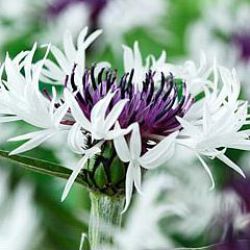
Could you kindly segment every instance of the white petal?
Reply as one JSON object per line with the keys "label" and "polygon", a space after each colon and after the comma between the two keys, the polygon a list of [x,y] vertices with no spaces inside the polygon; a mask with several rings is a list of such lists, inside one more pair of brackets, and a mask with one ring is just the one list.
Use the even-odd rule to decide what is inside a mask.
{"label": "white petal", "polygon": [[88,27],[85,27],[80,33],[78,37],[77,43],[78,49],[81,47],[85,40],[85,38],[88,32]]}
{"label": "white petal", "polygon": [[[30,140],[19,147],[11,152],[10,151],[10,155],[19,154],[28,151],[37,147],[44,142],[54,135],[55,135],[56,131],[48,130],[43,130],[45,131],[40,131],[36,133],[34,132],[32,137]],[[14,138],[12,138],[12,142],[15,138],[15,140],[22,138],[20,139],[26,138],[24,137],[28,135],[27,134],[25,135]],[[30,136],[31,132],[29,135]]]}
{"label": "white petal", "polygon": [[199,154],[196,154],[196,155],[204,168],[208,175],[211,181],[211,185],[210,190],[214,189],[215,185],[214,179],[212,174],[207,164],[206,163]]}
{"label": "white petal", "polygon": [[68,59],[74,59],[76,55],[76,51],[73,41],[72,34],[67,30],[64,35],[63,43],[64,45],[64,50],[66,55]]}
{"label": "white petal", "polygon": [[118,119],[124,108],[124,107],[128,101],[129,100],[120,100],[119,102],[115,104],[115,105],[112,109],[111,111],[107,116],[105,120],[105,130],[109,130],[115,123]]}
{"label": "white petal", "polygon": [[184,119],[180,117],[176,116],[176,118],[180,123],[184,129],[186,129],[191,132],[194,133],[196,133],[197,130],[194,125],[193,125],[188,121],[187,121]]}
{"label": "white petal", "polygon": [[61,198],[61,202],[63,202],[66,198],[67,197],[70,190],[74,182],[81,170],[84,166],[88,159],[87,155],[86,157],[85,155],[78,163],[76,167],[74,169],[70,177],[67,182],[65,187]]}
{"label": "white petal", "polygon": [[132,48],[126,47],[128,46],[123,46],[124,52],[123,58],[124,62],[124,68],[125,72],[130,72],[133,67],[134,67],[133,62],[133,53],[131,49]]}
{"label": "white petal", "polygon": [[132,158],[137,159],[140,157],[142,149],[142,145],[140,131],[139,124],[137,123],[133,126],[132,132],[129,145],[130,145],[130,151]]}
{"label": "white petal", "polygon": [[[69,74],[71,69],[70,70],[69,63],[66,58],[65,56],[57,47],[53,46],[51,48],[51,52],[52,52],[56,60],[64,72],[65,74]],[[73,65],[72,66],[73,68]]]}
{"label": "white petal", "polygon": [[64,94],[65,98],[66,103],[67,102],[71,109],[71,112],[75,120],[86,130],[91,131],[91,125],[90,121],[86,118],[79,106],[73,95],[67,90],[65,90]]}
{"label": "white petal", "polygon": [[34,54],[37,48],[37,46],[36,42],[33,46],[32,50],[30,51],[24,61],[25,78],[27,82],[31,82],[32,81],[32,77],[31,73],[32,71],[31,66],[32,68],[32,62]]}
{"label": "white petal", "polygon": [[126,188],[125,194],[126,192],[126,201],[124,209],[122,212],[123,213],[125,213],[127,210],[130,204],[132,196],[133,190],[133,181],[134,183],[133,176],[133,167],[132,163],[130,163],[127,170],[126,177],[125,190]]}
{"label": "white petal", "polygon": [[133,174],[134,184],[138,193],[142,195],[143,194],[142,189],[141,183],[142,179],[141,169],[139,164],[134,166],[133,167]]}
{"label": "white petal", "polygon": [[107,132],[106,131],[106,135],[103,136],[103,139],[108,140],[112,140],[116,139],[116,138],[127,134],[130,133],[131,129],[131,127],[129,127],[125,129],[114,129]]}
{"label": "white petal", "polygon": [[99,35],[100,37],[100,35],[102,32],[102,30],[96,30],[96,31],[89,35],[87,39],[84,41],[84,46],[86,50],[91,44],[92,44],[94,40],[96,40]]}
{"label": "white petal", "polygon": [[29,54],[29,51],[22,51],[16,55],[13,61],[15,63],[19,65],[24,58]]}
{"label": "white petal", "polygon": [[15,64],[13,63],[9,57],[10,56],[7,56],[5,62],[5,68],[7,76],[8,81],[8,87],[17,92],[18,93],[19,91],[19,94],[23,92],[22,89],[23,88],[22,84],[24,84],[25,80],[21,73],[19,71]]}
{"label": "white petal", "polygon": [[[126,140],[124,136],[119,136],[121,137],[118,137],[113,140],[115,149],[118,156],[121,160],[121,161],[125,162],[129,162],[131,157],[130,158],[130,153]],[[120,127],[117,123],[116,128]]]}
{"label": "white petal", "polygon": [[68,143],[72,151],[78,154],[83,154],[84,152],[84,148],[86,148],[86,143],[87,139],[81,131],[81,125],[77,123],[75,123],[71,128],[68,135]]}
{"label": "white petal", "polygon": [[42,131],[37,131],[28,133],[18,136],[11,138],[7,141],[12,142],[26,140],[31,139],[39,135],[43,135],[47,133],[49,131],[47,130],[40,130]]}
{"label": "white petal", "polygon": [[99,121],[104,122],[107,109],[111,101],[115,94],[116,93],[113,93],[109,92],[105,97],[96,103],[91,112],[91,121],[96,127],[96,129],[100,128],[100,126],[104,126],[104,124],[100,124]]}
{"label": "white petal", "polygon": [[175,149],[175,141],[176,137],[178,134],[178,132],[175,132],[167,137],[162,141],[143,155],[139,160],[141,166],[147,169],[152,169],[157,167],[161,165],[171,158],[173,156]]}
{"label": "white petal", "polygon": [[138,66],[138,68],[142,67],[143,64],[142,59],[141,53],[139,48],[139,44],[137,40],[134,44],[134,56],[135,66],[134,64],[135,70]]}
{"label": "white petal", "polygon": [[224,154],[220,154],[216,156],[217,158],[223,162],[228,166],[234,170],[238,173],[245,178],[246,178],[245,174],[244,173],[240,167],[232,161],[225,155]]}
{"label": "white petal", "polygon": [[[47,77],[55,81],[62,81],[65,77],[65,73],[63,72],[62,71],[56,64],[48,59],[46,60],[44,66],[45,64],[46,69],[43,69],[42,73]],[[59,82],[62,84],[63,84],[63,82]]]}

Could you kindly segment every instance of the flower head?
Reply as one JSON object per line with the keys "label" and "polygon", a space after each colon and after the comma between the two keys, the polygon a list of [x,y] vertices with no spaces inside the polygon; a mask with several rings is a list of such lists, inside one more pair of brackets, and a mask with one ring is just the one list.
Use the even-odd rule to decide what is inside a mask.
{"label": "flower head", "polygon": [[[53,136],[59,134],[66,137],[70,149],[81,157],[77,165],[73,167],[73,171],[65,188],[62,199],[66,197],[78,174],[90,189],[108,195],[126,195],[127,200],[125,209],[127,209],[133,193],[133,185],[141,193],[141,181],[144,172],[160,166],[170,159],[174,154],[176,145],[184,147],[194,153],[199,159],[213,181],[212,175],[203,157],[218,158],[242,175],[242,170],[225,155],[226,148],[233,148],[243,150],[249,150],[249,131],[241,129],[248,123],[247,101],[238,100],[240,91],[239,82],[235,72],[231,72],[224,68],[220,68],[220,78],[215,64],[211,67],[206,67],[204,59],[199,68],[192,62],[185,64],[190,66],[176,66],[166,63],[165,53],[157,60],[152,56],[148,57],[146,65],[144,65],[138,46],[135,42],[134,51],[125,46],[125,69],[130,70],[118,76],[118,72],[110,68],[104,67],[102,62],[90,68],[85,66],[85,50],[101,32],[97,31],[87,37],[87,27],[79,34],[77,46],[74,45],[72,36],[66,32],[64,39],[64,53],[52,45],[51,51],[55,58],[56,63],[47,58],[48,50],[44,59],[33,65],[32,61],[36,46],[29,52],[23,52],[12,60],[7,57],[2,69],[6,71],[7,79],[2,75],[0,95],[4,98],[0,99],[1,115],[1,122],[22,120],[36,127],[41,130],[16,137],[12,140],[30,140],[11,153],[20,153],[34,148]],[[39,87],[39,80],[64,86],[63,94],[58,98],[54,87],[51,95],[46,91],[40,92]],[[195,88],[200,83],[201,87]]]}

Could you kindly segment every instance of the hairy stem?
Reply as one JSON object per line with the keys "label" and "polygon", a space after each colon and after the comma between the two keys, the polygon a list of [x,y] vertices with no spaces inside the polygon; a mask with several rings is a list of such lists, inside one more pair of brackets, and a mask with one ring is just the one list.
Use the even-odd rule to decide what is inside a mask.
{"label": "hairy stem", "polygon": [[89,226],[89,238],[91,246],[91,250],[102,250],[105,245],[112,243],[112,237],[114,228],[116,229],[121,227],[122,216],[121,213],[124,207],[124,203],[125,199],[124,197],[111,197],[99,194],[94,193],[90,193],[91,203],[91,212]]}

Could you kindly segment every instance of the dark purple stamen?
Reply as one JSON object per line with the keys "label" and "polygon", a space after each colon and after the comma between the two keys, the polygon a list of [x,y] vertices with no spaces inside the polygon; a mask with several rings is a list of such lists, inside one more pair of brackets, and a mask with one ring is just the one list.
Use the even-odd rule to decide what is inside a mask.
{"label": "dark purple stamen", "polygon": [[[166,76],[162,74],[159,87],[156,86],[155,79],[155,73],[151,71],[147,73],[143,82],[143,87],[141,91],[135,88],[133,77],[134,71],[124,74],[118,81],[117,72],[115,71],[102,69],[96,78],[94,72],[95,68],[93,66],[91,70],[86,70],[82,79],[83,81],[83,89],[76,94],[76,98],[82,110],[86,117],[90,118],[90,114],[93,107],[99,100],[106,96],[109,91],[116,92],[108,111],[121,99],[129,99],[129,100],[119,118],[119,122],[122,128],[127,128],[131,123],[138,122],[140,126],[142,138],[146,140],[151,139],[155,139],[160,136],[166,136],[175,131],[180,129],[181,127],[175,116],[183,117],[190,107],[193,101],[191,96],[187,91],[186,84],[181,81],[182,87],[178,88],[177,82],[172,74]],[[70,76],[70,81],[73,88],[75,88],[75,83],[71,80],[75,78]]]}
{"label": "dark purple stamen", "polygon": [[233,37],[233,42],[237,47],[239,50],[241,58],[244,61],[248,61],[250,58],[250,32],[244,32],[246,33],[235,34]]}

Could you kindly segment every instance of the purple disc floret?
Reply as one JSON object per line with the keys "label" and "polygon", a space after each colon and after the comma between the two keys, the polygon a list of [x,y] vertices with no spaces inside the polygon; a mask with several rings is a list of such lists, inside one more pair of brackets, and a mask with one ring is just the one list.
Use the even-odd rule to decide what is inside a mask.
{"label": "purple disc floret", "polygon": [[[116,92],[106,113],[108,114],[113,105],[115,105],[119,100],[128,99],[128,102],[125,106],[123,111],[118,119],[121,127],[126,128],[130,125],[136,122],[139,123],[142,139],[146,141],[151,140],[156,140],[162,136],[166,136],[176,131],[181,129],[181,125],[176,118],[176,116],[182,117],[186,114],[193,102],[193,99],[187,90],[185,82],[175,79],[172,74],[165,76],[162,72],[161,79],[156,81],[156,74],[150,70],[145,74],[145,79],[142,83],[142,89],[137,88],[138,83],[134,82],[134,71],[124,74],[119,80],[116,71],[102,69],[96,78],[94,74],[95,69],[94,67],[90,70],[86,70],[82,79],[82,83],[83,87],[76,93],[76,99],[82,111],[88,119],[90,117],[91,111],[94,105],[105,96],[106,96],[109,91]],[[72,74],[68,79],[67,84],[70,83],[74,91],[78,90],[74,81],[74,70]]]}

